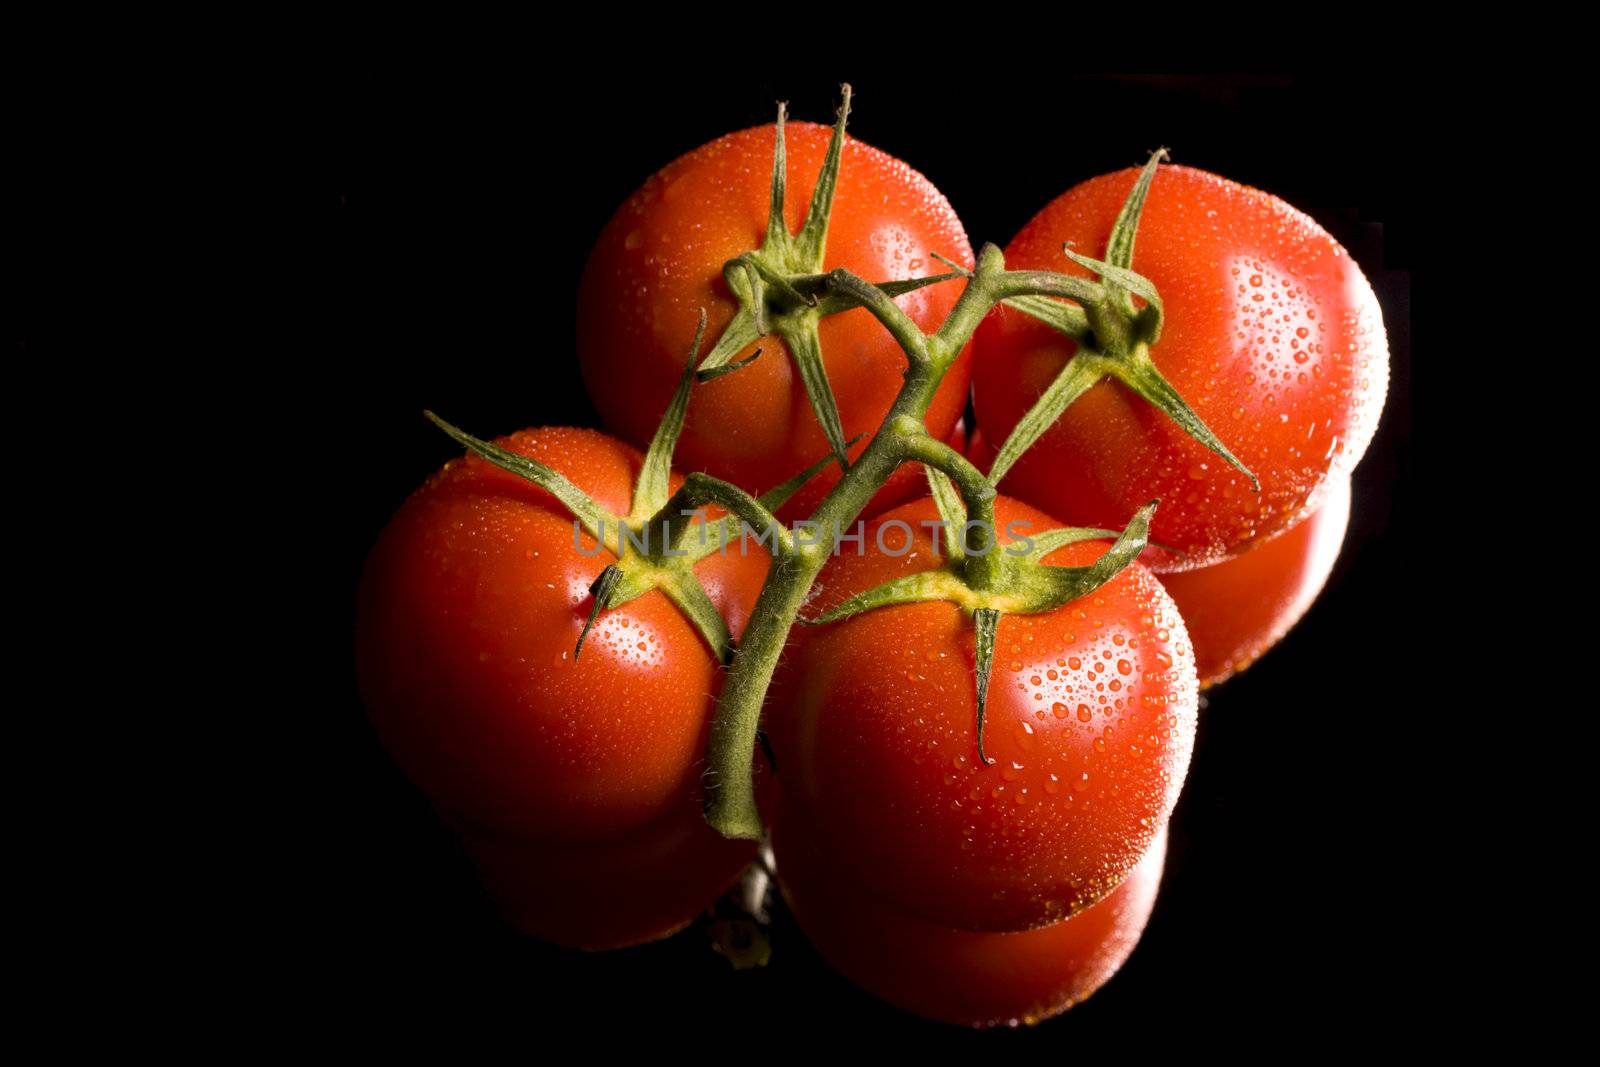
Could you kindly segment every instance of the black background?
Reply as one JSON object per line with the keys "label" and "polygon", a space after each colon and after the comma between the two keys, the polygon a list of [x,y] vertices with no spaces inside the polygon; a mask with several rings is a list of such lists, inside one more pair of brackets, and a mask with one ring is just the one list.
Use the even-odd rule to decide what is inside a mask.
{"label": "black background", "polygon": [[[588,248],[616,206],[654,169],[721,132],[769,121],[778,98],[796,119],[830,121],[840,79],[856,88],[850,133],[913,164],[948,195],[974,242],[1006,242],[1037,209],[1080,179],[1142,161],[1150,149],[1278,194],[1311,214],[1352,252],[1376,287],[1390,335],[1391,389],[1379,433],[1357,473],[1351,532],[1323,599],[1277,650],[1210,696],[1174,828],[1162,895],[1141,945],[1119,975],[1088,1003],[1036,1029],[993,1039],[1064,1050],[1128,1039],[1164,1044],[1200,1034],[1245,1039],[1267,1020],[1319,1040],[1344,1040],[1390,1018],[1414,978],[1407,923],[1415,813],[1385,649],[1410,625],[1403,558],[1411,547],[1409,304],[1419,90],[1370,69],[1361,78],[1280,75],[1151,77],[1051,74],[981,92],[965,85],[934,92],[866,63],[790,77],[750,75],[733,82],[612,68],[580,82],[501,79],[418,68],[403,81],[353,79],[261,113],[282,152],[272,160],[294,271],[275,280],[289,334],[274,366],[319,430],[319,460],[299,471],[301,496],[320,518],[300,536],[320,609],[299,637],[315,674],[299,706],[313,777],[286,790],[285,876],[298,967],[292,1013],[359,1029],[381,1012],[386,1029],[502,1027],[534,1036],[573,1026],[602,1044],[616,1035],[684,1034],[715,1005],[719,1018],[783,1041],[868,1026],[914,1042],[971,1038],[884,1007],[830,972],[779,910],[771,967],[734,975],[695,930],[647,948],[591,956],[532,943],[499,922],[428,803],[391,767],[363,719],[350,664],[352,597],[366,549],[411,488],[457,450],[419,415],[425,406],[484,436],[536,424],[598,424],[577,374],[572,335],[577,284]],[[359,476],[335,457],[361,455]]]}

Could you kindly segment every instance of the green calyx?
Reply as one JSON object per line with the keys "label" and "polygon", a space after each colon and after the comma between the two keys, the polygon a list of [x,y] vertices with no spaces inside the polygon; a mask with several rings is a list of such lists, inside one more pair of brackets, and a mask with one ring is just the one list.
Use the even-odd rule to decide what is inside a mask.
{"label": "green calyx", "polygon": [[[458,442],[482,458],[550,492],[573,515],[583,530],[616,555],[616,562],[607,565],[589,587],[593,606],[573,650],[575,662],[598,616],[658,588],[697,629],[720,662],[729,663],[735,650],[731,634],[694,570],[696,563],[741,541],[748,527],[767,535],[774,555],[793,547],[771,514],[835,459],[830,455],[756,499],[731,485],[698,473],[690,476],[676,493],[670,492],[671,458],[684,423],[707,314],[703,311],[681,380],[648,448],[634,487],[629,515],[616,517],[553,468],[471,435],[429,412],[423,414]],[[701,510],[707,503],[724,507],[730,514],[716,522],[707,521]]]}
{"label": "green calyx", "polygon": [[[1095,591],[1136,560],[1147,544],[1149,523],[1157,505],[1153,502],[1140,509],[1122,532],[1088,528],[1063,528],[1021,538],[1003,546],[992,541],[982,553],[973,552],[970,541],[963,549],[955,536],[941,538],[939,548],[945,559],[939,568],[898,578],[853,596],[818,617],[799,620],[809,625],[824,625],[887,606],[928,601],[951,601],[970,613],[984,608],[1007,614],[1037,614],[1049,612]],[[1043,564],[1041,559],[1068,544],[1113,538],[1113,543],[1092,565],[1074,567]],[[983,569],[981,584],[974,580],[973,561],[983,555],[1001,561],[999,565]]]}
{"label": "green calyx", "polygon": [[1155,365],[1150,352],[1160,338],[1165,307],[1153,283],[1131,269],[1139,220],[1160,162],[1168,157],[1165,149],[1159,149],[1147,162],[1119,212],[1103,260],[1081,255],[1068,246],[1062,250],[1069,260],[1099,275],[1099,298],[1070,304],[1045,296],[1031,295],[1008,299],[1005,303],[1072,338],[1080,347],[1028,413],[1023,416],[998,452],[988,476],[995,485],[1078,397],[1107,377],[1113,377],[1173,420],[1181,429],[1245,475],[1259,492],[1259,481],[1199,417]]}
{"label": "green calyx", "polygon": [[[822,318],[860,305],[829,287],[823,269],[828,228],[837,185],[852,88],[843,85],[841,107],[805,219],[798,233],[790,233],[784,218],[787,174],[784,128],[787,106],[778,107],[768,223],[762,246],[725,263],[724,280],[741,305],[709,353],[698,365],[699,380],[706,381],[747,365],[754,357],[735,363],[732,357],[762,337],[775,334],[789,351],[834,458],[847,470],[849,463],[841,418],[824,366],[818,326]],[[885,282],[879,287],[892,297],[960,276],[954,272],[932,277]]]}
{"label": "green calyx", "polygon": [[[990,763],[983,746],[987,692],[998,623],[1003,614],[1043,614],[1089,594],[1117,576],[1144,551],[1156,501],[1140,509],[1121,533],[1100,529],[1060,528],[1000,545],[994,523],[993,489],[960,454],[924,436],[923,441],[912,440],[907,449],[924,462],[944,535],[935,546],[945,559],[939,568],[904,576],[855,595],[816,618],[798,620],[811,625],[824,625],[887,606],[932,601],[953,602],[974,617],[976,660],[976,747],[981,762]],[[1113,544],[1090,565],[1073,567],[1046,565],[1043,559],[1065,545],[1095,539],[1113,539]]]}

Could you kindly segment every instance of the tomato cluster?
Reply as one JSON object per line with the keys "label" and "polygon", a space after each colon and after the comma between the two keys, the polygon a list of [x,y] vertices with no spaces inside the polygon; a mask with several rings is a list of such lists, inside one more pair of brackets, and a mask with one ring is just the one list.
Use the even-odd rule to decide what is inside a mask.
{"label": "tomato cluster", "polygon": [[[1200,171],[1155,168],[1129,263],[1102,268],[1132,270],[1159,290],[1163,323],[1148,358],[1248,475],[1111,377],[1086,390],[998,482],[992,550],[1003,553],[1067,522],[1094,528],[1039,556],[1039,567],[1090,569],[1141,507],[1159,497],[1146,554],[1083,594],[1045,608],[998,612],[989,649],[975,627],[979,596],[893,604],[791,631],[767,695],[764,724],[772,764],[756,759],[781,889],[801,927],[837,969],[889,1002],[930,1018],[976,1026],[1047,1018],[1095,992],[1129,956],[1156,901],[1168,828],[1195,742],[1199,690],[1245,668],[1288,631],[1327,581],[1350,513],[1350,472],[1372,435],[1384,392],[1386,354],[1376,299],[1348,255],[1310,219],[1272,197]],[[919,331],[937,330],[964,291],[961,278],[920,286],[940,271],[970,275],[976,261],[955,211],[925,177],[876,149],[845,139],[832,188],[829,128],[798,123],[733,132],[667,165],[620,208],[594,247],[580,290],[578,344],[584,379],[609,431],[549,427],[512,434],[448,464],[410,497],[377,539],[359,588],[358,671],[371,720],[387,749],[456,830],[508,919],[534,936],[581,948],[617,948],[671,934],[705,911],[756,857],[755,842],[721,837],[704,820],[707,756],[728,662],[777,567],[763,551],[711,551],[685,567],[579,528],[567,490],[642,529],[638,491],[659,459],[760,493],[831,451],[804,354],[774,335],[744,345],[688,393],[684,348],[702,308],[711,339],[751,307],[758,264],[729,269],[781,225],[802,234],[818,202],[830,209],[815,273],[765,281],[816,334],[839,423],[859,458],[902,389],[908,353],[866,308],[825,308],[819,278],[838,267],[873,282],[911,282],[894,301]],[[987,474],[1000,446],[1093,335],[1067,336],[1016,303],[995,308],[946,371],[924,412],[924,429]],[[908,462],[876,489],[859,539],[836,547],[799,612],[805,624],[884,584],[945,572],[959,560],[920,470]],[[1062,247],[1095,257],[1114,242],[1137,170],[1079,184],[1046,207],[1005,250],[1006,268],[1096,277]],[[774,508],[782,519],[810,515],[845,474],[835,463]],[[727,628],[728,648],[683,603],[688,579]],[[782,144],[791,178],[775,221],[769,167]],[[663,448],[656,421],[686,395],[682,432]],[[956,425],[971,393],[978,427]],[[610,600],[616,582],[637,584],[623,603]]]}

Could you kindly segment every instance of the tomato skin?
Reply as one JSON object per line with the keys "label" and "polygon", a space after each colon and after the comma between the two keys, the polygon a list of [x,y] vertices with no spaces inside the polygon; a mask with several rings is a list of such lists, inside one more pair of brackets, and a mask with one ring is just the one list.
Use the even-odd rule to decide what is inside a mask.
{"label": "tomato skin", "polygon": [[[797,629],[775,682],[767,723],[787,815],[827,845],[839,878],[860,885],[899,912],[941,925],[970,931],[1014,931],[1050,924],[1093,904],[1121,882],[1168,819],[1187,769],[1196,721],[1197,687],[1183,622],[1155,577],[1136,563],[1095,593],[1045,615],[1006,615],[999,621],[984,746],[994,765],[979,765],[975,744],[975,649],[972,618],[948,601],[895,605],[824,626]],[[809,614],[818,614],[854,593],[929,566],[936,558],[924,522],[938,519],[932,501],[924,499],[893,510],[867,526],[866,555],[846,551],[829,562]],[[1033,508],[1002,497],[995,505],[1002,543],[1009,522],[1030,522],[1035,533],[1061,525]],[[877,530],[896,519],[910,524],[917,534],[914,550],[898,558],[875,550]],[[1086,565],[1106,550],[1102,541],[1059,548],[1049,563]],[[885,538],[896,549],[904,535],[896,526]]]}
{"label": "tomato skin", "polygon": [[1351,500],[1350,476],[1334,477],[1317,510],[1289,530],[1235,558],[1203,569],[1159,575],[1185,620],[1192,643],[1202,688],[1212,686],[1247,668],[1278,641],[1300,620],[1322,590],[1336,561],[1347,529]]}
{"label": "tomato skin", "polygon": [[[678,381],[701,307],[708,311],[707,349],[739,307],[722,276],[724,262],[761,246],[767,225],[774,125],[734,132],[678,158],[644,183],[609,221],[591,254],[580,289],[577,340],[584,380],[606,426],[631,443],[646,445]],[[674,461],[681,470],[709,472],[753,491],[766,491],[829,453],[829,448],[783,341],[768,335],[738,355],[742,360],[760,347],[764,355],[748,367],[696,387]],[[827,241],[825,268],[844,267],[871,281],[928,276],[946,271],[931,251],[972,267],[971,244],[948,202],[926,178],[902,162],[853,138],[847,138]],[[823,318],[819,327],[824,361],[847,439],[876,430],[903,382],[907,356],[869,313],[859,309]],[[785,125],[788,174],[785,216],[792,233],[800,229],[831,132],[828,127],[794,121]],[[971,373],[970,354],[965,351],[946,375],[927,413],[928,432],[942,439],[962,414]],[[939,326],[960,294],[960,283],[947,281],[901,297],[897,301],[924,331]],[[836,465],[812,481],[779,514],[784,519],[808,516],[840,476]],[[868,508],[880,510],[921,491],[921,471],[900,470]],[[869,443],[864,439],[850,450],[857,456]]]}
{"label": "tomato skin", "polygon": [[[1151,353],[1155,363],[1205,422],[1260,480],[1261,493],[1252,493],[1248,480],[1119,383],[1105,380],[1080,397],[1008,474],[1003,489],[1075,525],[1120,527],[1143,502],[1161,499],[1150,537],[1183,550],[1187,558],[1169,558],[1162,570],[1192,569],[1222,561],[1284,530],[1315,508],[1333,476],[1352,470],[1373,436],[1387,386],[1387,347],[1379,307],[1371,287],[1349,255],[1309,217],[1269,194],[1190,168],[1163,165],[1156,174],[1141,220],[1132,266],[1155,284],[1165,303],[1165,326]],[[979,422],[991,440],[1002,441],[1076,349],[1071,341],[1010,308],[1001,308],[983,323],[975,338],[975,402]],[[1138,172],[1132,168],[1086,181],[1053,201],[1029,222],[1006,249],[1007,266],[1087,274],[1061,255],[1063,241],[1096,256],[1104,249],[1116,215]]]}
{"label": "tomato skin", "polygon": [[987,475],[992,466],[997,454],[995,450],[984,435],[981,429],[974,429],[969,437],[964,451],[968,459],[983,473]]}
{"label": "tomato skin", "polygon": [[945,928],[903,914],[832,874],[821,848],[782,822],[773,830],[778,879],[787,903],[815,949],[852,982],[898,1007],[924,1017],[964,1026],[983,1027],[1037,1023],[1080,1003],[1108,981],[1132,953],[1154,907],[1166,853],[1165,827],[1126,879],[1104,899],[1084,912],[1041,929],[1010,933],[979,933]]}
{"label": "tomato skin", "polygon": [[[583,851],[644,855],[664,840],[679,841],[680,878],[697,884],[702,901],[655,932],[681,924],[721,891],[753,853],[748,842],[727,842],[703,823],[699,777],[719,669],[703,639],[658,590],[602,614],[575,664],[572,649],[593,604],[587,587],[614,556],[584,535],[585,556],[575,546],[572,516],[545,491],[474,456],[451,461],[411,496],[383,531],[367,562],[358,599],[357,668],[370,719],[390,754],[447,819],[472,842],[495,840],[543,863],[570,862]],[[500,438],[500,445],[553,466],[612,513],[626,513],[642,458],[634,449],[593,430],[546,428]],[[768,565],[762,554],[709,556],[697,571],[735,633],[741,632]],[[606,914],[549,912],[540,936],[589,948],[636,939],[632,928],[605,937]],[[514,912],[517,897],[508,878],[490,876],[491,887]],[[614,857],[598,864],[599,872],[565,871],[579,882],[596,880],[621,862]],[[570,902],[593,911],[581,892]],[[561,932],[587,929],[581,940]]]}

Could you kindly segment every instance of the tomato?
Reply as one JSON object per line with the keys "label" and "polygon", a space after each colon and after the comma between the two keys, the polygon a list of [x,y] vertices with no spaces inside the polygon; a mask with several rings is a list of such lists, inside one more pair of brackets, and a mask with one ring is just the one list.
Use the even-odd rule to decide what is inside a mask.
{"label": "tomato", "polygon": [[[1003,489],[1075,525],[1120,527],[1138,506],[1160,498],[1150,537],[1185,552],[1161,569],[1188,569],[1216,563],[1271,538],[1313,510],[1337,476],[1354,468],[1374,433],[1387,385],[1387,349],[1379,308],[1370,286],[1350,256],[1315,221],[1275,197],[1193,168],[1161,166],[1154,179],[1139,227],[1131,268],[1154,282],[1166,306],[1163,332],[1150,352],[1155,364],[1201,418],[1261,481],[1258,495],[1243,476],[1118,382],[1104,380],[1079,398],[1006,476]],[[977,422],[998,446],[1076,350],[1071,340],[1004,306],[982,323],[974,341]],[[1062,256],[1063,242],[1099,257],[1138,170],[1129,169],[1090,180],[1068,191],[1035,216],[1006,248],[1007,266],[1087,273]]]}
{"label": "tomato", "polygon": [[[547,492],[474,456],[450,462],[411,496],[387,526],[368,560],[359,596],[357,666],[371,721],[399,765],[464,836],[502,904],[520,925],[554,941],[594,948],[643,940],[681,925],[719,894],[753,853],[749,842],[726,842],[705,825],[700,811],[700,770],[720,668],[699,634],[661,592],[655,590],[601,614],[576,662],[573,648],[592,607],[589,586],[614,556],[586,535],[575,545],[574,518]],[[613,514],[626,514],[642,457],[631,448],[594,430],[538,429],[515,434],[498,443],[557,469]],[[735,634],[741,632],[769,563],[761,552],[702,560],[696,571]],[[676,907],[658,899],[629,900],[622,886],[654,880],[682,883]]]}
{"label": "tomato", "polygon": [[[679,158],[650,179],[624,203],[602,232],[585,269],[579,296],[578,346],[585,383],[607,427],[634,444],[647,444],[684,366],[684,339],[693,336],[700,307],[708,311],[707,349],[739,307],[723,278],[723,263],[761,245],[766,230],[775,126],[733,132]],[[749,366],[696,387],[674,463],[683,470],[705,471],[758,493],[778,484],[830,452],[787,348],[777,336],[767,336],[735,357],[742,360],[760,347],[764,354]],[[945,271],[931,252],[971,267],[973,254],[964,231],[949,203],[923,175],[875,148],[847,138],[827,237],[826,268],[844,267],[871,281],[924,277]],[[876,430],[902,384],[907,357],[870,313],[858,309],[822,318],[819,327],[823,359],[847,439]],[[829,127],[797,122],[785,124],[789,178],[784,214],[792,233],[800,228],[830,136]],[[946,375],[927,413],[928,431],[942,440],[965,408],[971,361],[965,352]],[[924,331],[940,325],[962,290],[958,282],[944,282],[904,295],[897,301]],[[835,465],[810,483],[778,514],[785,519],[808,516],[840,475]],[[922,490],[922,471],[907,467],[880,492],[871,508],[880,509]]]}
{"label": "tomato", "polygon": [[1316,599],[1333,568],[1346,532],[1351,502],[1350,477],[1335,477],[1319,508],[1291,529],[1236,558],[1201,569],[1159,576],[1186,622],[1202,687],[1212,686],[1245,669],[1287,633]]}
{"label": "tomato", "polygon": [[1103,986],[1130,956],[1154,907],[1165,859],[1167,830],[1163,829],[1125,880],[1104,899],[1084,912],[1041,929],[1010,933],[979,933],[950,929],[907,916],[832,875],[825,850],[780,822],[773,832],[778,878],[787,904],[817,951],[851,981],[900,1008],[934,1020],[975,1027],[1032,1024],[1073,1007]]}
{"label": "tomato", "polygon": [[982,472],[987,475],[996,457],[995,451],[981,429],[974,429],[968,439],[964,452],[968,459]]}
{"label": "tomato", "polygon": [[[828,846],[828,861],[842,879],[861,886],[898,911],[939,925],[974,931],[1020,930],[1062,920],[1101,899],[1126,877],[1169,817],[1188,765],[1196,721],[1197,689],[1187,636],[1176,608],[1153,575],[1136,563],[1099,589],[1050,613],[1000,617],[987,703],[984,766],[976,751],[975,647],[973,617],[951,602],[937,601],[882,607],[827,625],[797,629],[775,681],[767,723],[786,815]],[[847,547],[824,569],[810,615],[819,614],[853,594],[936,563],[928,523],[938,519],[931,499],[896,508],[868,525],[863,555]],[[1023,521],[1036,534],[1061,525],[1034,509],[1001,496],[995,505],[1000,543],[1008,543],[1008,524]],[[1106,551],[1103,542],[1079,542],[1051,553],[1049,564],[1085,565]],[[916,539],[903,556],[877,550],[878,531],[893,552],[906,538],[894,521],[910,524]]]}
{"label": "tomato", "polygon": [[944,443],[959,452],[965,453],[968,446],[969,436],[964,417],[959,419],[944,438]]}

